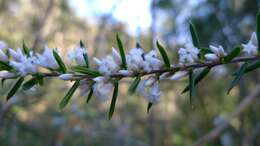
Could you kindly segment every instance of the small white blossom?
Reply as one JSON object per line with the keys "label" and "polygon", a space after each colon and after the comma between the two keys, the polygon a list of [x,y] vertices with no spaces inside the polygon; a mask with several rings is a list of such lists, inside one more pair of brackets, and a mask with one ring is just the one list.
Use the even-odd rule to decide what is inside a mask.
{"label": "small white blossom", "polygon": [[73,51],[68,54],[68,55],[71,60],[75,60],[76,61],[78,65],[82,65],[82,66],[86,65],[85,59],[84,58],[84,54],[88,53],[87,52],[85,48],[77,47],[79,48],[75,48]]}
{"label": "small white blossom", "polygon": [[4,41],[0,40],[0,50],[1,50],[7,47],[7,45]]}
{"label": "small white blossom", "polygon": [[120,72],[121,74],[126,76],[129,75],[129,71],[127,70],[119,70],[119,74]]}
{"label": "small white blossom", "polygon": [[210,50],[219,57],[224,57],[226,54],[224,50],[223,46],[219,45],[218,47],[211,45],[210,46]]}
{"label": "small white blossom", "polygon": [[[141,81],[138,86],[137,88],[137,92],[146,98],[149,102],[154,103],[158,102],[160,99],[160,97],[162,93],[160,89],[158,81],[153,83],[154,84],[147,84],[147,80],[143,81]],[[150,82],[149,80],[148,82]]]}
{"label": "small white blossom", "polygon": [[149,76],[148,79],[145,80],[145,84],[143,85],[147,86],[151,86],[152,85],[157,81],[156,76]]}
{"label": "small white blossom", "polygon": [[173,76],[170,77],[171,80],[179,80],[184,77],[188,75],[188,72],[186,71],[180,71],[176,72]]}
{"label": "small white blossom", "polygon": [[72,79],[74,75],[69,73],[65,74],[63,74],[59,75],[59,79],[64,80],[71,80]]}
{"label": "small white blossom", "polygon": [[198,48],[197,48],[190,42],[189,42],[185,44],[185,48],[180,48],[178,52],[179,56],[179,59],[180,63],[192,63],[197,61],[198,59],[198,55],[199,51]]}
{"label": "small white blossom", "polygon": [[0,71],[0,78],[8,79],[13,78],[17,76],[15,73],[7,71]]}
{"label": "small white blossom", "polygon": [[92,83],[93,82],[87,79],[83,79],[85,80],[80,80],[80,84],[79,87],[80,91],[80,95],[83,96],[91,89],[91,86],[90,86]]}
{"label": "small white blossom", "polygon": [[258,45],[256,34],[257,33],[253,32],[249,41],[247,44],[242,44],[243,48],[244,48],[243,51],[244,52],[249,55],[257,55],[257,51]]}
{"label": "small white blossom", "polygon": [[56,69],[59,68],[59,67],[53,55],[53,54],[52,50],[47,47],[49,46],[45,46],[44,50],[42,54],[36,54],[37,58],[38,56],[36,63],[36,64],[46,68]]}
{"label": "small white blossom", "polygon": [[34,56],[32,56],[32,52],[30,52],[29,56],[24,55],[21,50],[21,49],[18,48],[16,51],[11,49],[9,49],[10,53],[14,60],[10,61],[10,65],[16,69],[21,76],[26,76],[28,74],[32,74],[36,73],[38,68],[36,64],[35,65],[35,60],[36,60]]}
{"label": "small white blossom", "polygon": [[145,71],[150,72],[148,71],[156,70],[160,69],[164,64],[163,63],[157,56],[158,56],[156,50],[153,50],[149,52],[150,53],[145,54],[144,59],[144,64],[143,62],[144,67],[143,67]]}
{"label": "small white blossom", "polygon": [[94,92],[93,92],[95,96],[99,98],[100,100],[105,101],[109,99],[113,90],[113,84],[111,82],[107,81],[107,78],[105,77],[98,77],[93,80],[97,82],[95,83],[93,88],[94,90]]}
{"label": "small white blossom", "polygon": [[142,48],[134,48],[130,50],[129,55],[128,53],[126,57],[127,61],[128,69],[132,71],[140,71],[138,70],[143,69],[144,57],[144,52]]}

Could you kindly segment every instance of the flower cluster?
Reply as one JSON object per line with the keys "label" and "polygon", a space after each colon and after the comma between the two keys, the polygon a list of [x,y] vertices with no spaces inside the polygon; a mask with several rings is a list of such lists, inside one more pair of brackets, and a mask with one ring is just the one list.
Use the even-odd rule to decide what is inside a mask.
{"label": "flower cluster", "polygon": [[[167,54],[163,54],[164,50],[158,50],[153,49],[148,52],[146,52],[138,45],[125,54],[125,61],[122,55],[122,48],[119,47],[120,54],[115,48],[112,48],[112,53],[100,59],[95,57],[92,59],[96,64],[96,68],[90,68],[88,64],[87,50],[82,46],[76,48],[67,55],[69,59],[76,62],[77,65],[69,71],[65,70],[66,66],[61,58],[60,58],[58,49],[50,49],[46,45],[42,53],[36,53],[26,48],[8,49],[6,43],[0,40],[0,63],[1,69],[0,74],[0,78],[7,79],[22,77],[29,75],[33,77],[39,77],[43,78],[48,75],[57,76],[62,80],[72,80],[78,82],[71,89],[70,93],[74,91],[78,86],[81,91],[81,95],[92,93],[101,100],[108,100],[111,96],[116,82],[118,82],[124,77],[135,77],[137,80],[131,85],[132,90],[137,90],[137,92],[145,97],[149,103],[157,103],[160,99],[162,92],[159,85],[160,80],[179,80],[189,75],[190,71],[197,68],[187,68],[188,65],[215,62],[223,63],[222,60],[228,56],[224,49],[221,45],[217,46],[210,45],[207,49],[202,52],[200,48],[196,47],[191,41],[187,41],[183,48],[180,48],[178,52],[179,57],[179,61],[176,65],[170,64],[167,66],[168,59]],[[247,44],[242,44],[243,52],[248,56],[257,56],[258,48],[257,38],[254,32]],[[48,70],[48,73],[43,72],[40,68],[44,68]],[[159,56],[159,51],[162,57]]]}

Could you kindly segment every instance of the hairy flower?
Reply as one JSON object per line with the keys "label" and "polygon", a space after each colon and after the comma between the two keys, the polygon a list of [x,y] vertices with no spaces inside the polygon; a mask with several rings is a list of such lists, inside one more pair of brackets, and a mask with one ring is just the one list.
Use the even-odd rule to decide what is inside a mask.
{"label": "hairy flower", "polygon": [[150,52],[144,55],[144,61],[143,66],[145,67],[143,67],[145,71],[150,72],[148,71],[156,70],[160,69],[163,65],[163,62],[156,56],[158,56],[156,50],[151,50]]}
{"label": "hairy flower", "polygon": [[143,69],[144,57],[144,52],[142,48],[134,48],[130,50],[129,54],[127,54],[126,59],[127,59],[128,69],[131,71],[138,71],[142,69]]}
{"label": "hairy flower", "polygon": [[249,41],[247,44],[242,44],[243,48],[243,52],[244,52],[249,55],[257,55],[257,51],[258,45],[256,34],[257,33],[253,32]]}
{"label": "hairy flower", "polygon": [[77,47],[79,48],[76,48],[68,54],[68,56],[71,60],[75,60],[77,64],[82,66],[86,65],[85,59],[84,58],[84,54],[88,53],[87,52],[85,48]]}
{"label": "hairy flower", "polygon": [[51,49],[48,48],[48,46],[45,46],[44,50],[42,54],[36,54],[37,58],[36,64],[46,68],[55,69],[59,68],[59,67],[53,55],[53,51],[52,53]]}
{"label": "hairy flower", "polygon": [[179,59],[180,63],[192,63],[198,60],[198,55],[199,51],[198,48],[197,48],[190,42],[189,42],[185,44],[185,48],[180,48],[178,52],[179,56]]}
{"label": "hairy flower", "polygon": [[148,80],[142,81],[140,82],[137,89],[137,92],[146,98],[149,102],[154,103],[158,102],[160,99],[160,97],[162,93],[160,89],[158,81],[151,81],[154,83],[150,84],[151,82],[150,78],[146,79]]}
{"label": "hairy flower", "polygon": [[99,98],[100,100],[105,101],[109,99],[111,94],[113,90],[113,84],[111,82],[110,83],[106,77],[98,77],[93,80],[97,82],[95,83],[93,88],[94,90],[94,92],[93,92],[95,96]]}

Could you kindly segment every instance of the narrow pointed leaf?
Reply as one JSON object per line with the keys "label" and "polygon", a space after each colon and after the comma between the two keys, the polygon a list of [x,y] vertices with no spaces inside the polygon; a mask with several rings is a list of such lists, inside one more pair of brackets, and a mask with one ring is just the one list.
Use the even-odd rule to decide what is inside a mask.
{"label": "narrow pointed leaf", "polygon": [[244,63],[240,68],[238,72],[237,73],[237,74],[232,81],[228,88],[227,94],[229,94],[233,87],[237,85],[239,82],[246,69],[248,65],[248,63]]}
{"label": "narrow pointed leaf", "polygon": [[85,46],[82,40],[80,40],[80,46],[81,48],[85,48]]}
{"label": "narrow pointed leaf", "polygon": [[14,94],[18,91],[24,80],[23,76],[22,78],[21,76],[15,83],[12,87],[10,91],[8,93],[6,99],[8,100],[12,97],[13,97]]}
{"label": "narrow pointed leaf", "polygon": [[[246,68],[244,72],[244,74],[248,73],[257,69],[260,68],[260,61],[256,61],[258,62],[255,62],[251,64],[249,64]],[[236,76],[238,73],[238,71],[237,71],[233,73],[232,76]]]}
{"label": "narrow pointed leaf", "polygon": [[141,44],[137,42],[136,44],[136,48],[142,48]]}
{"label": "narrow pointed leaf", "polygon": [[116,36],[117,43],[119,50],[119,52],[121,57],[122,63],[122,67],[125,69],[127,69],[127,65],[126,58],[123,46],[121,39],[120,40],[118,33]]}
{"label": "narrow pointed leaf", "polygon": [[38,79],[37,78],[33,78],[29,80],[24,83],[22,87],[23,90],[27,90],[31,89],[34,85],[38,84]]}
{"label": "narrow pointed leaf", "polygon": [[202,48],[200,46],[199,39],[197,33],[197,31],[193,23],[191,22],[190,21],[189,27],[192,39],[193,45],[199,49]]}
{"label": "narrow pointed leaf", "polygon": [[156,43],[157,47],[158,48],[161,55],[165,64],[165,67],[170,68],[171,67],[169,59],[167,53],[162,45],[157,41]]}
{"label": "narrow pointed leaf", "polygon": [[65,65],[58,53],[54,50],[53,49],[53,54],[55,59],[59,66],[59,68],[62,73],[66,73],[66,69],[67,70]]}
{"label": "narrow pointed leaf", "polygon": [[153,104],[152,102],[149,102],[147,106],[147,114],[148,114]]}
{"label": "narrow pointed leaf", "polygon": [[97,71],[90,69],[86,67],[78,66],[74,67],[71,68],[71,69],[76,72],[89,75],[89,76],[93,77],[97,77],[103,75]]}
{"label": "narrow pointed leaf", "polygon": [[78,87],[80,83],[80,80],[76,80],[73,85],[67,93],[62,100],[59,105],[59,108],[62,109],[66,106],[74,93]]}
{"label": "narrow pointed leaf", "polygon": [[130,86],[128,90],[129,95],[130,95],[134,94],[141,80],[141,77],[139,76],[137,76]]}
{"label": "narrow pointed leaf", "polygon": [[228,55],[224,57],[224,62],[227,63],[229,62],[240,54],[242,50],[242,47],[238,46],[234,48]]}
{"label": "narrow pointed leaf", "polygon": [[14,68],[7,63],[2,61],[0,61],[0,72],[1,70],[5,70],[9,71],[13,69]]}
{"label": "narrow pointed leaf", "polygon": [[120,83],[116,82],[114,84],[114,89],[112,98],[109,111],[109,115],[107,116],[109,116],[109,120],[112,118],[115,108],[117,98],[118,94],[118,90],[119,84]]}
{"label": "narrow pointed leaf", "polygon": [[258,43],[258,54],[260,54],[260,11],[258,11],[256,18],[256,23],[257,21],[256,28],[257,26],[256,31]]}
{"label": "narrow pointed leaf", "polygon": [[26,54],[28,57],[30,53],[28,52],[30,52],[29,49],[25,43],[25,42],[24,40],[22,45],[24,54]]}
{"label": "narrow pointed leaf", "polygon": [[93,93],[94,90],[93,87],[92,87],[89,92],[86,102],[89,103],[90,99],[91,100]]}
{"label": "narrow pointed leaf", "polygon": [[[85,53],[83,55],[86,65],[87,69],[89,66],[88,55],[89,54]],[[82,40],[80,40],[80,47],[86,49],[84,44]]]}
{"label": "narrow pointed leaf", "polygon": [[194,75],[193,71],[190,71],[189,74],[189,92],[190,90],[189,95],[190,99],[190,103],[192,106],[194,93],[195,88],[193,87],[195,87],[194,83],[195,85],[194,79]]}
{"label": "narrow pointed leaf", "polygon": [[[195,79],[194,83],[195,87],[202,79],[204,79],[209,72],[210,72],[210,68],[208,67],[206,68],[205,68],[193,78],[195,78],[194,81]],[[184,93],[186,92],[189,91],[189,86],[186,86],[184,90],[181,92]]]}

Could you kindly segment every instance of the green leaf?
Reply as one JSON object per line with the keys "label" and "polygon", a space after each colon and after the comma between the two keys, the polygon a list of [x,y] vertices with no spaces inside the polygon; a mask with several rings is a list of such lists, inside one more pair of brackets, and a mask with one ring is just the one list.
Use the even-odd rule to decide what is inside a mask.
{"label": "green leaf", "polygon": [[0,61],[0,71],[5,70],[9,71],[13,69],[14,68],[7,63],[2,61]]}
{"label": "green leaf", "polygon": [[23,42],[22,46],[24,54],[26,54],[28,57],[30,53],[29,49],[25,43],[24,39]]}
{"label": "green leaf", "polygon": [[78,87],[80,83],[80,80],[76,80],[73,85],[67,93],[62,100],[59,105],[59,108],[62,109],[66,106],[74,93]]}
{"label": "green leaf", "polygon": [[246,63],[243,64],[238,71],[236,76],[234,78],[229,86],[227,93],[228,94],[229,94],[233,87],[237,85],[239,82],[246,69],[248,65],[247,61]]}
{"label": "green leaf", "polygon": [[38,83],[38,78],[31,78],[31,79],[24,83],[22,87],[23,90],[27,90],[31,88]]}
{"label": "green leaf", "polygon": [[21,76],[15,83],[12,87],[10,91],[8,93],[6,99],[8,100],[12,97],[13,97],[14,94],[18,91],[24,80],[23,76],[22,78]]}
{"label": "green leaf", "polygon": [[149,102],[147,106],[147,114],[148,114],[153,104],[152,102]]}
{"label": "green leaf", "polygon": [[74,66],[76,67],[72,67],[71,69],[76,72],[89,75],[89,76],[93,77],[97,77],[103,75],[97,71],[90,69],[86,67],[78,66]]}
{"label": "green leaf", "polygon": [[189,92],[190,91],[189,93],[190,101],[191,106],[193,102],[193,98],[195,89],[194,86],[195,88],[195,82],[194,75],[193,71],[189,71],[189,90],[190,88]]}
{"label": "green leaf", "polygon": [[89,92],[86,102],[89,103],[90,99],[91,100],[93,93],[94,90],[93,87],[92,87]]}
{"label": "green leaf", "polygon": [[[211,68],[209,67],[207,67],[205,68],[193,78],[195,78],[194,81],[195,79],[194,84],[195,86],[203,79],[205,78],[208,73],[209,73]],[[189,91],[189,86],[186,86],[184,90],[181,92],[184,93],[186,92]]]}
{"label": "green leaf", "polygon": [[134,94],[137,88],[139,83],[140,83],[141,79],[141,77],[139,76],[137,76],[130,86],[128,90],[129,95],[130,95]]}
{"label": "green leaf", "polygon": [[136,44],[136,48],[142,48],[142,45],[141,47],[140,43],[137,42]]}
{"label": "green leaf", "polygon": [[80,40],[80,46],[81,48],[85,48],[85,46],[82,40]]}
{"label": "green leaf", "polygon": [[[255,70],[259,68],[260,68],[260,61],[257,61],[253,63],[248,65],[245,70],[244,73],[245,74]],[[238,71],[237,71],[233,73],[232,76],[236,76],[238,73]]]}
{"label": "green leaf", "polygon": [[260,11],[258,11],[256,18],[256,23],[257,21],[256,28],[257,26],[256,31],[256,32],[258,43],[258,54],[260,54]]}
{"label": "green leaf", "polygon": [[126,58],[123,46],[121,39],[120,39],[118,34],[117,33],[116,38],[117,42],[120,54],[122,62],[122,65],[124,69],[127,69],[127,65]]}
{"label": "green leaf", "polygon": [[229,62],[233,59],[239,55],[242,50],[242,47],[238,46],[234,48],[228,55],[224,57],[224,62],[227,63]]}
{"label": "green leaf", "polygon": [[193,23],[191,22],[190,21],[189,27],[192,39],[193,45],[199,49],[202,48],[200,46],[199,39],[197,33],[197,31]]}
{"label": "green leaf", "polygon": [[163,47],[163,45],[162,47],[158,41],[157,40],[156,44],[163,59],[166,67],[168,68],[172,67],[171,66],[167,53]]}
{"label": "green leaf", "polygon": [[66,73],[66,69],[67,70],[65,65],[58,53],[54,50],[53,49],[53,54],[55,59],[59,66],[59,68],[61,72],[62,73]]}
{"label": "green leaf", "polygon": [[114,85],[114,89],[112,98],[110,106],[109,114],[108,117],[109,115],[109,120],[112,118],[115,108],[117,98],[118,94],[119,83],[117,82],[115,82]]}

